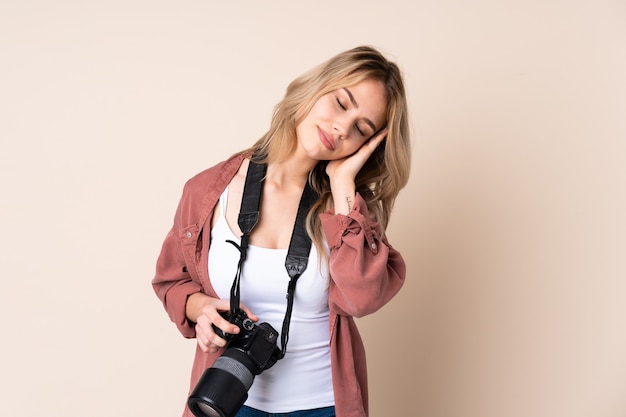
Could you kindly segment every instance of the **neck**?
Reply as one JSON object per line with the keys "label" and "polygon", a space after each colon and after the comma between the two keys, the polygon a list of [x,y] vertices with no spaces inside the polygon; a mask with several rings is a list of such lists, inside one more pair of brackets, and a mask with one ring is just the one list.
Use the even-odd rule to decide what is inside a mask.
{"label": "neck", "polygon": [[282,187],[296,186],[300,188],[303,187],[307,180],[310,172],[319,161],[308,158],[302,158],[294,154],[285,160],[280,162],[275,162],[268,165],[267,179],[277,186]]}

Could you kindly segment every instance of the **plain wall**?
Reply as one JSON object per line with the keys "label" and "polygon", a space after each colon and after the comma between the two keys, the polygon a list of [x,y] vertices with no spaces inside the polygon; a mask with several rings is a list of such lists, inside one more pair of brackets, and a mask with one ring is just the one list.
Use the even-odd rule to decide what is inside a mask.
{"label": "plain wall", "polygon": [[399,198],[388,233],[391,241],[405,256],[409,270],[405,288],[387,307],[359,321],[368,351],[372,416],[432,417],[623,417],[626,413],[626,221],[626,4],[622,1],[469,1],[439,0],[233,2],[141,0],[75,1],[0,0],[0,103],[1,267],[0,416],[139,416],[168,417],[180,415],[186,397],[194,341],[181,338],[149,286],[156,259],[186,179],[256,140],[268,127],[272,110],[293,78],[331,55],[360,44],[375,45],[402,66],[409,96],[414,142],[412,179]]}

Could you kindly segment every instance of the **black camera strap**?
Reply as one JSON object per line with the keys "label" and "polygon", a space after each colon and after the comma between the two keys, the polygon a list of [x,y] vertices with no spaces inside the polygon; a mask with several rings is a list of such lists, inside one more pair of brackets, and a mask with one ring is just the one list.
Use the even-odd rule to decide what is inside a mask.
{"label": "black camera strap", "polygon": [[[287,292],[287,307],[281,334],[281,351],[280,358],[284,357],[288,340],[289,329],[297,280],[307,268],[309,255],[311,247],[311,240],[307,233],[305,224],[307,213],[318,197],[307,180],[300,202],[285,262],[285,267],[290,279]],[[240,257],[234,282],[231,288],[230,308],[231,314],[235,314],[239,309],[240,301],[240,284],[242,267],[246,257],[251,232],[258,222],[260,213],[259,209],[263,185],[267,168],[267,164],[257,164],[250,161],[248,168],[244,188],[240,212],[238,218],[238,224],[242,232],[240,245],[230,240],[226,241],[237,247],[240,252]]]}

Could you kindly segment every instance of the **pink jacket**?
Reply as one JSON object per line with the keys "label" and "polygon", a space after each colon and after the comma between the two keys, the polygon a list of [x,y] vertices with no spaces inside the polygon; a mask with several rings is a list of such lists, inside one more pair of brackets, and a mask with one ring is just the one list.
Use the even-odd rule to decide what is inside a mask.
{"label": "pink jacket", "polygon": [[[329,287],[331,367],[337,417],[367,417],[368,411],[367,377],[364,347],[353,317],[360,317],[376,311],[390,300],[399,290],[404,282],[406,269],[401,255],[390,246],[380,225],[370,220],[364,200],[357,195],[354,210],[347,216],[327,212],[320,216],[327,242],[330,248],[329,269],[331,278]],[[235,155],[227,160],[198,174],[186,183],[174,220],[174,225],[165,238],[156,266],[156,272],[152,285],[168,314],[185,338],[195,338],[194,324],[187,320],[185,310],[187,296],[200,291],[216,298],[208,273],[208,258],[210,226],[213,211],[224,189],[238,170],[244,157]],[[190,391],[194,387],[202,374],[222,352],[207,355],[197,347],[191,375]],[[186,406],[183,417],[193,417]]]}

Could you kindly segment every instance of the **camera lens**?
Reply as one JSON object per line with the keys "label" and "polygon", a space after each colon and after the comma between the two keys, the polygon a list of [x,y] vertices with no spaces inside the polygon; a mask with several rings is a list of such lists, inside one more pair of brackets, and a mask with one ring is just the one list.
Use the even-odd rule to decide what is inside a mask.
{"label": "camera lens", "polygon": [[217,358],[211,367],[206,369],[188,399],[189,410],[197,417],[233,417],[245,402],[248,396],[248,390],[251,386],[256,375],[273,366],[280,357],[281,350],[275,345],[279,333],[268,323],[262,323],[257,326],[242,313],[234,318],[242,332],[230,339],[228,347],[221,356]]}
{"label": "camera lens", "polygon": [[203,415],[207,417],[225,417],[224,414],[220,413],[218,410],[207,404],[200,402],[196,403],[198,409],[202,414]]}
{"label": "camera lens", "polygon": [[208,368],[203,374],[188,400],[189,408],[196,417],[233,417],[248,397],[247,393],[254,380],[254,375],[250,370],[255,368],[245,353],[237,349],[227,349],[215,362],[212,367]]}

